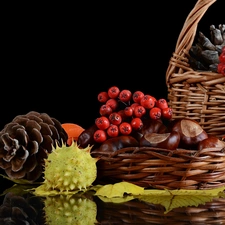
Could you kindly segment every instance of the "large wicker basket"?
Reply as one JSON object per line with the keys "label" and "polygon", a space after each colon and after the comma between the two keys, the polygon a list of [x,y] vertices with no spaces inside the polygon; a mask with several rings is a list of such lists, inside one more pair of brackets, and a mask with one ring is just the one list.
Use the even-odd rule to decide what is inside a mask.
{"label": "large wicker basket", "polygon": [[189,117],[199,122],[202,127],[207,133],[221,137],[225,135],[225,77],[221,74],[208,71],[194,71],[190,66],[188,62],[188,57],[189,51],[194,41],[199,21],[207,10],[216,0],[198,0],[194,7],[187,17],[179,36],[176,44],[175,51],[172,56],[169,63],[166,74],[166,82],[168,89],[168,99],[170,107],[173,109],[173,117],[174,119],[178,118]]}
{"label": "large wicker basket", "polygon": [[117,182],[126,181],[146,188],[167,189],[183,189],[196,190],[211,189],[223,186],[225,185],[225,149],[217,148],[209,148],[199,151],[182,149],[172,150],[149,147],[128,147],[118,150],[111,154],[106,152],[92,151],[92,155],[95,157],[99,157],[101,159],[97,162],[98,172],[96,182],[103,184],[112,184]]}
{"label": "large wicker basket", "polygon": [[[201,151],[185,149],[170,150],[151,147],[127,147],[112,153],[104,152],[100,152],[97,150],[92,150],[92,155],[101,159],[97,162],[98,172],[96,182],[104,184],[125,181],[133,183],[146,188],[167,189],[210,189],[220,187],[225,185],[225,148],[219,148],[201,149]],[[225,135],[225,77],[220,74],[209,72],[197,72],[189,67],[187,55],[189,49],[192,45],[196,30],[197,24],[207,9],[216,0],[198,0],[186,21],[179,37],[174,55],[171,59],[166,76],[169,94],[168,93],[169,103],[173,109],[174,119],[188,117],[197,121],[207,133],[220,137]]]}

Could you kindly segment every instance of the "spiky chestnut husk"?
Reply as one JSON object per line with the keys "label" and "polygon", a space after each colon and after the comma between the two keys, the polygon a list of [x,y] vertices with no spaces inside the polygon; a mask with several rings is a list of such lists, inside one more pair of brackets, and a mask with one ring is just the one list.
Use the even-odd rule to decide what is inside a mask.
{"label": "spiky chestnut husk", "polygon": [[44,176],[44,180],[43,184],[46,191],[56,190],[60,192],[67,191],[65,192],[71,191],[85,189],[90,186],[95,180],[97,176],[97,168],[96,163],[98,160],[98,158],[93,158],[90,153],[92,147],[88,146],[82,149],[79,148],[75,140],[70,146],[66,146],[64,143],[61,148],[57,145],[48,156],[45,160]]}
{"label": "spiky chestnut husk", "polygon": [[45,207],[44,205],[44,209],[45,219],[46,225],[69,225],[73,224],[73,225],[77,224],[82,225],[92,225],[97,223],[96,217],[97,215],[97,206],[95,202],[87,198],[81,197],[77,197],[74,195],[61,195],[57,196],[51,197],[46,197],[44,201]]}

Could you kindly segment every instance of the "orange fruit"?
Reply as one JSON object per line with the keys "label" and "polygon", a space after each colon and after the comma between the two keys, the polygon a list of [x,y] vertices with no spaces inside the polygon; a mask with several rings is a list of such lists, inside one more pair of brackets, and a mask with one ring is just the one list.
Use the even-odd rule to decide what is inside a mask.
{"label": "orange fruit", "polygon": [[64,129],[68,136],[67,143],[69,145],[71,145],[73,141],[77,141],[79,136],[85,129],[81,126],[77,124],[73,123],[64,123],[62,124],[61,125],[63,129]]}

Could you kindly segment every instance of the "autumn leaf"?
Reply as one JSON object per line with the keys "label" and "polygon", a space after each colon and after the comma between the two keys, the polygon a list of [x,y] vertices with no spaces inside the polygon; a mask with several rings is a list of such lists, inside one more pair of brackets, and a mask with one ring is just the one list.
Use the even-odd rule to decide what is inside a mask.
{"label": "autumn leaf", "polygon": [[103,201],[103,202],[110,203],[124,203],[132,200],[136,198],[135,197],[130,195],[126,195],[128,196],[120,197],[115,197],[111,198],[100,196],[97,197]]}
{"label": "autumn leaf", "polygon": [[143,195],[136,197],[142,201],[143,201],[155,204],[160,204],[164,206],[165,208],[165,213],[167,213],[173,209],[179,207],[196,206],[196,207],[201,204],[204,204],[211,201],[215,198],[217,197],[221,197],[225,187],[219,187],[221,188],[217,188],[208,190],[145,190]]}
{"label": "autumn leaf", "polygon": [[35,182],[24,179],[12,179],[7,176],[6,176],[2,174],[0,174],[0,176],[4,177],[3,178],[8,180],[11,181],[16,184],[21,184],[21,185],[25,184],[23,185],[30,184],[32,185],[41,184],[41,182]]}
{"label": "autumn leaf", "polygon": [[105,185],[101,187],[96,191],[95,195],[101,196],[109,198],[118,197],[123,197],[125,193],[135,195],[139,195],[144,194],[144,188],[141,187],[128,182],[118,182],[120,183],[112,184]]}
{"label": "autumn leaf", "polygon": [[99,187],[96,191],[95,195],[97,195],[101,200],[105,202],[109,202],[120,203],[128,201],[128,200],[124,194],[126,193],[134,197],[129,199],[131,200],[136,198],[142,201],[147,202],[154,204],[159,204],[165,207],[165,213],[169,213],[168,212],[175,208],[191,206],[197,206],[201,204],[205,204],[207,202],[211,202],[215,198],[221,197],[225,197],[224,192],[225,186],[218,188],[207,190],[166,190],[148,189],[144,189],[139,186],[126,182],[119,182],[121,183],[111,184]]}
{"label": "autumn leaf", "polygon": [[86,189],[77,190],[67,191],[63,191],[65,190],[61,191],[52,189],[48,189],[47,185],[45,184],[43,184],[39,186],[30,190],[34,195],[39,196],[43,196],[41,197],[48,196],[65,195],[74,195],[80,192],[85,192],[88,190]]}

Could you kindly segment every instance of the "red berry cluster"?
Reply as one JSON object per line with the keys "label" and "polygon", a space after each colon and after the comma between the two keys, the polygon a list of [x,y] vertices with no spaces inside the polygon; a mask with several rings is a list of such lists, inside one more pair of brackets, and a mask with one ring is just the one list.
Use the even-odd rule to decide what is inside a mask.
{"label": "red berry cluster", "polygon": [[225,77],[225,46],[223,46],[222,51],[219,57],[219,61],[220,61],[217,68],[217,72],[223,74]]}
{"label": "red berry cluster", "polygon": [[100,116],[94,121],[98,129],[94,134],[94,140],[99,143],[103,142],[109,138],[114,137],[121,135],[130,135],[134,131],[138,131],[143,127],[144,119],[149,118],[156,120],[161,118],[170,120],[172,117],[172,109],[168,105],[167,101],[162,98],[157,100],[156,98],[148,94],[146,94],[141,91],[136,91],[133,93],[129,90],[125,89],[121,90],[116,86],[112,86],[106,91],[100,92],[98,95],[98,101],[102,104],[99,110]]}

